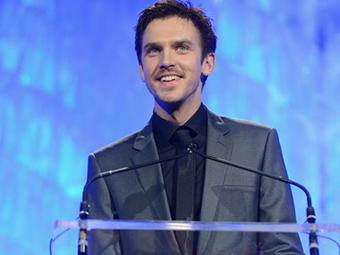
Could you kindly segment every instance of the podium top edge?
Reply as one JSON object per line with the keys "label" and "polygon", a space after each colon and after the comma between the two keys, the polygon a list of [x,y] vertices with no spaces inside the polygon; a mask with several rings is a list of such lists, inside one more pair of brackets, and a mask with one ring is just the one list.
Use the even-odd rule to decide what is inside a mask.
{"label": "podium top edge", "polygon": [[110,230],[160,230],[169,231],[173,230],[192,231],[226,231],[249,232],[297,232],[301,233],[318,232],[326,233],[333,232],[340,233],[340,224],[312,224],[306,223],[302,224],[290,223],[266,222],[214,222],[192,221],[167,221],[163,220],[159,221],[153,220],[103,220],[99,219],[77,220],[67,220],[59,219],[54,222],[54,229],[60,228],[64,229],[68,228],[73,229],[85,228],[89,230],[95,229]]}

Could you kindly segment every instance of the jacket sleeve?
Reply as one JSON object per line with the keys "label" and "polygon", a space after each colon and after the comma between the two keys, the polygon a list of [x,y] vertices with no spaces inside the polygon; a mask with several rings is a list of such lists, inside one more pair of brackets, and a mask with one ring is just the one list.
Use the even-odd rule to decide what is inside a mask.
{"label": "jacket sleeve", "polygon": [[[87,194],[85,194],[85,197],[88,202],[90,206],[89,211],[89,218],[94,219],[102,219],[111,220],[116,218],[115,209],[106,183],[105,178],[100,178],[95,181],[89,186]],[[88,248],[89,254],[94,255],[115,255],[121,254],[120,243],[119,231],[99,230],[91,230],[88,234],[88,241],[89,243]],[[97,174],[101,172],[100,166],[94,154],[90,154],[88,161],[88,180]]]}
{"label": "jacket sleeve", "polygon": [[[290,185],[285,183],[274,180],[267,177],[262,177],[261,181],[259,209],[259,221],[266,222],[296,222],[295,212]],[[289,255],[296,254],[304,254],[302,249],[300,240],[298,234],[292,233],[265,233],[259,235],[259,246],[260,254],[269,255],[278,254],[282,255],[285,254]],[[263,159],[262,170],[267,173],[288,178],[282,155],[281,149],[277,133],[275,129],[271,129],[268,135]]]}

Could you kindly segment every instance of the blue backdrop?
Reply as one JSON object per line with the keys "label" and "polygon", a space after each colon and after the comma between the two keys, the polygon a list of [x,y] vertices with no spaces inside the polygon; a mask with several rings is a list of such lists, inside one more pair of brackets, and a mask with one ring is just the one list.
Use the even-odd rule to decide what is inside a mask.
{"label": "blue backdrop", "polygon": [[[0,192],[1,196],[0,219],[0,254],[47,254],[53,221],[59,218],[73,219],[77,216],[81,193],[86,177],[87,154],[144,126],[152,112],[153,101],[140,79],[134,48],[134,27],[139,11],[154,1],[94,0],[87,1],[49,0],[0,0]],[[340,83],[340,8],[338,0],[287,0],[283,1],[255,0],[223,0],[205,1],[193,1],[205,7],[208,15],[213,16],[218,38],[216,71],[209,77],[203,93],[205,103],[215,112],[233,117],[252,120],[276,127],[279,133],[289,175],[293,179],[306,185],[311,191],[318,216],[318,223],[339,223],[340,206],[338,196],[340,181]],[[305,198],[303,192],[293,189],[299,223],[305,221]],[[322,241],[323,254],[336,254],[336,245]]]}

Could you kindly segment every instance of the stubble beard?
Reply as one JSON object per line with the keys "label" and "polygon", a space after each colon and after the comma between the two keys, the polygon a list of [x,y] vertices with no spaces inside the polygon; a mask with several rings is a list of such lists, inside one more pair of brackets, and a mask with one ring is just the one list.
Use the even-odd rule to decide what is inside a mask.
{"label": "stubble beard", "polygon": [[192,91],[188,94],[186,94],[186,91],[182,92],[182,95],[178,95],[178,98],[173,98],[170,96],[163,95],[158,95],[154,92],[153,94],[155,102],[162,108],[171,115],[174,112],[181,108],[184,104],[191,104],[191,101],[187,99],[189,98],[195,94],[199,88],[199,85],[196,85]]}

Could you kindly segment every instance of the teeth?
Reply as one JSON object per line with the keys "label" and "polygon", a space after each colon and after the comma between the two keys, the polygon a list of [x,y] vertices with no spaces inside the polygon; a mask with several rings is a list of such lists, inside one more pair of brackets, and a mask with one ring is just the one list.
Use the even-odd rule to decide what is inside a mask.
{"label": "teeth", "polygon": [[179,78],[177,77],[179,76],[163,76],[161,79],[162,83],[164,81],[171,81]]}

